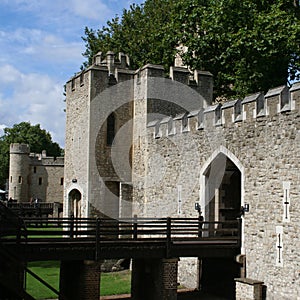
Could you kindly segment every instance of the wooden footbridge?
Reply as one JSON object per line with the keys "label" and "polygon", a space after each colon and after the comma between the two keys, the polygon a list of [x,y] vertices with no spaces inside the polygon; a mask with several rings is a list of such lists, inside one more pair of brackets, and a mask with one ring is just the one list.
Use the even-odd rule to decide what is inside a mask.
{"label": "wooden footbridge", "polygon": [[233,257],[240,253],[241,233],[240,219],[222,222],[207,222],[199,218],[138,218],[114,220],[98,218],[21,218],[12,213],[5,213],[1,210],[0,246],[1,252],[12,255],[21,262],[48,260],[58,260],[62,262],[89,261],[99,262],[104,259],[117,258],[129,258],[137,260],[148,259],[153,260],[170,259],[182,257],[200,257],[205,258],[219,257]]}
{"label": "wooden footbridge", "polygon": [[54,217],[58,217],[62,212],[63,211],[63,207],[62,203],[58,202],[50,203],[44,202],[34,203],[26,202],[22,202],[6,201],[8,202],[4,202],[9,209],[13,212],[19,216],[24,217],[32,217],[36,216],[37,217],[46,216],[50,215]]}

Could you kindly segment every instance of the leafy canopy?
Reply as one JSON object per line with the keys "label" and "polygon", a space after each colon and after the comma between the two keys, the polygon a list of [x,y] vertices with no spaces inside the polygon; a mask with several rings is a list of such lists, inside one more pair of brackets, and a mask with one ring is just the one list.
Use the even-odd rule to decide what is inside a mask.
{"label": "leafy canopy", "polygon": [[88,60],[84,66],[92,64],[92,57],[99,51],[106,53],[107,51],[124,52],[130,56],[132,68],[137,68],[148,63],[161,64],[167,67],[173,64],[177,46],[183,44],[189,48],[183,56],[184,62],[192,69],[207,70],[214,74],[215,90],[217,96],[236,97],[262,90],[266,92],[269,88],[284,84],[289,80],[300,79],[300,41],[299,0],[293,0],[165,0],[146,0],[143,5],[132,5],[129,10],[124,10],[122,16],[118,16],[110,21],[101,29],[95,30],[86,28],[84,38],[86,50],[83,54]]}
{"label": "leafy canopy", "polygon": [[39,124],[35,125],[32,125],[28,122],[21,122],[21,123],[13,125],[13,128],[4,128],[4,135],[0,137],[0,187],[4,188],[6,180],[9,174],[9,151],[11,143],[24,143],[30,145],[30,152],[40,153],[44,150],[47,150],[47,155],[52,156],[61,156],[62,150],[59,145],[55,142],[53,142],[50,133],[43,129],[41,129]]}
{"label": "leafy canopy", "polygon": [[85,28],[85,36],[82,38],[86,46],[86,51],[82,54],[89,59],[83,66],[91,65],[93,56],[100,51],[104,53],[111,51],[116,53],[123,52],[129,55],[131,62],[131,67],[135,69],[141,67],[147,63],[162,64],[168,67],[173,63],[174,57],[176,50],[177,41],[169,39],[170,34],[174,35],[175,31],[169,27],[173,15],[170,9],[174,7],[173,0],[153,0],[145,2],[143,5],[131,5],[129,10],[124,9],[121,17],[117,16],[107,23],[107,25],[97,30]]}

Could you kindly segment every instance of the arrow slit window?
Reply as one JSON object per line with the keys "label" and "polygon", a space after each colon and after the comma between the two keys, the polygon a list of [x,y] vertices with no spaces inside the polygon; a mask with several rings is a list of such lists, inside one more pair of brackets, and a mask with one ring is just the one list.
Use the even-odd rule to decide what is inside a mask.
{"label": "arrow slit window", "polygon": [[113,142],[115,135],[115,117],[114,113],[112,113],[108,116],[107,121],[107,145],[110,146],[114,143]]}

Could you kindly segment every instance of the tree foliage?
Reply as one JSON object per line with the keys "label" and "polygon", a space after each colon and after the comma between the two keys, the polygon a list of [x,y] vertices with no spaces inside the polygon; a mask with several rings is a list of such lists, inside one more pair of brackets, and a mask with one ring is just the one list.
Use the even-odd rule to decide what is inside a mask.
{"label": "tree foliage", "polygon": [[173,63],[174,57],[176,50],[177,41],[169,38],[170,35],[175,35],[176,31],[169,27],[173,15],[170,9],[174,7],[173,0],[153,0],[145,2],[143,5],[131,5],[130,9],[124,10],[121,17],[117,16],[100,29],[94,30],[86,27],[83,39],[86,46],[86,51],[82,54],[89,59],[85,66],[92,64],[92,57],[99,51],[105,53],[108,51],[119,52],[123,52],[129,55],[132,68],[138,68],[148,63],[158,64],[162,64],[168,67]]}
{"label": "tree foliage", "polygon": [[178,1],[178,10],[182,13],[178,16],[182,24],[182,29],[179,34],[179,40],[189,48],[184,57],[187,64],[194,68],[201,68],[211,71],[214,75],[214,79],[219,93],[227,96],[242,95],[261,90],[265,91],[272,87],[284,84],[290,79],[295,79],[300,69],[300,50],[299,46],[300,36],[299,8],[295,7],[291,0],[277,0],[273,1],[259,0],[246,0],[242,1],[236,0],[205,1],[205,5],[198,5],[199,1],[192,0]]}
{"label": "tree foliage", "polygon": [[44,150],[47,150],[47,155],[52,156],[61,156],[62,150],[59,145],[55,142],[53,142],[50,133],[43,129],[41,129],[39,124],[35,125],[32,125],[28,122],[21,122],[21,123],[13,125],[13,128],[4,128],[4,135],[0,137],[0,185],[3,189],[9,173],[9,154],[10,144],[15,143],[24,143],[30,145],[30,152],[40,153]]}
{"label": "tree foliage", "polygon": [[188,51],[183,55],[185,63],[192,69],[199,69],[211,71],[214,76],[216,94],[220,96],[236,97],[261,90],[265,91],[272,87],[284,84],[289,80],[299,79],[300,61],[300,35],[299,0],[186,0],[146,0],[143,5],[132,5],[129,10],[124,10],[121,17],[117,17],[110,21],[101,29],[95,30],[86,28],[84,40],[86,44],[86,50],[83,55],[89,59],[86,65],[91,64],[93,55],[100,51],[105,53],[110,50],[116,52],[125,52],[130,56],[132,68],[136,68],[148,63],[163,64],[166,68],[173,64],[176,46],[182,44],[188,47]]}

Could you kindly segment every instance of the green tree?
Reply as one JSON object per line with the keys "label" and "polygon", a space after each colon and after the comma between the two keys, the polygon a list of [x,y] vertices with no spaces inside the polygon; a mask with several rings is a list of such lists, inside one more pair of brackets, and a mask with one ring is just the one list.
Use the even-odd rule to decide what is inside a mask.
{"label": "green tree", "polygon": [[129,55],[132,68],[138,68],[148,63],[158,64],[162,64],[168,67],[173,63],[176,50],[177,41],[169,38],[170,35],[175,35],[175,29],[169,27],[173,14],[171,10],[174,6],[174,0],[152,0],[146,2],[142,5],[131,5],[130,9],[124,10],[121,17],[118,16],[107,22],[107,25],[97,30],[85,28],[85,36],[81,38],[85,41],[86,51],[82,54],[89,59],[85,64],[85,66],[92,64],[92,57],[99,51],[105,53],[108,51],[119,52],[123,52]]}
{"label": "green tree", "polygon": [[[181,12],[180,16],[175,16],[176,25],[181,19],[181,29],[177,38],[189,49],[184,56],[185,62],[193,68],[207,69],[213,73],[218,95],[235,96],[240,96],[257,91],[266,91],[271,87],[285,84],[288,79],[294,80],[299,75],[300,65],[300,50],[299,46],[300,36],[299,8],[290,0],[277,0],[273,1],[259,0],[247,0],[243,1],[235,0],[207,0],[204,5],[198,5],[199,1],[191,0],[177,1],[178,8]],[[189,22],[184,22],[185,18]]]}
{"label": "green tree", "polygon": [[35,125],[32,125],[28,122],[21,122],[21,123],[13,125],[13,128],[4,128],[4,135],[0,137],[0,187],[4,188],[7,177],[8,179],[9,169],[9,149],[11,143],[24,143],[29,145],[31,152],[40,153],[44,150],[47,150],[47,155],[52,156],[61,156],[62,150],[59,145],[55,142],[53,142],[50,133],[43,129],[41,129],[39,124]]}
{"label": "green tree", "polygon": [[136,68],[148,63],[162,64],[166,67],[173,65],[176,45],[182,44],[188,47],[188,51],[183,55],[184,62],[192,69],[198,69],[207,70],[213,73],[214,77],[216,95],[230,97],[236,97],[261,90],[266,91],[272,87],[284,84],[289,80],[299,79],[300,63],[300,38],[299,1],[295,0],[202,0],[146,0],[143,5],[132,5],[129,10],[124,10],[122,17],[116,17],[100,30],[96,30],[86,28],[84,40],[86,44],[86,51],[83,55],[88,58],[87,65],[91,64],[93,56],[100,50],[105,53],[109,50],[116,52],[125,52],[130,56],[132,68]]}

